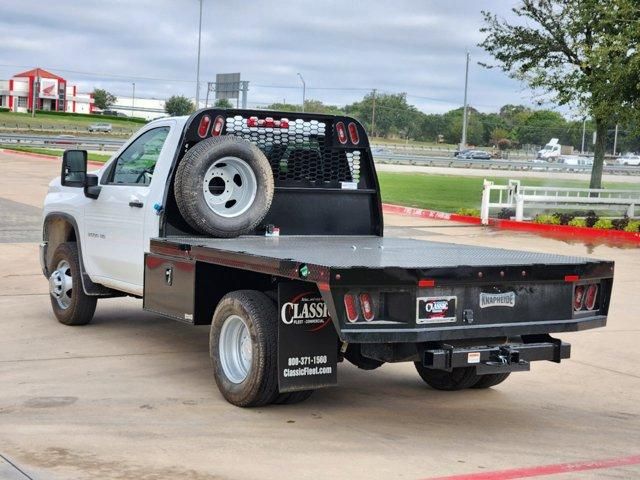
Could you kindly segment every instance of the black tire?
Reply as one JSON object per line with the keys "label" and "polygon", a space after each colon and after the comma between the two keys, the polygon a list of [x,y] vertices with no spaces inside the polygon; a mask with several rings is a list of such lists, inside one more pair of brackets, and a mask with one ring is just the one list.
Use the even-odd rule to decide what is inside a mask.
{"label": "black tire", "polygon": [[[216,383],[224,398],[233,405],[244,407],[257,407],[272,403],[278,395],[277,350],[277,309],[273,301],[261,292],[249,290],[241,290],[227,294],[219,303],[214,313],[210,333],[210,354]],[[252,348],[251,365],[243,381],[236,383],[229,378],[225,372],[220,357],[220,339],[223,325],[227,319],[234,315],[241,318],[249,331]]]}
{"label": "black tire", "polygon": [[428,385],[437,390],[452,391],[460,390],[472,387],[478,380],[478,376],[475,372],[475,367],[468,367],[454,368],[451,372],[426,368],[419,362],[414,362],[415,366],[420,376]]}
{"label": "black tire", "polygon": [[[217,237],[235,237],[250,232],[258,226],[268,212],[273,198],[274,190],[273,174],[268,160],[258,147],[246,140],[234,136],[211,137],[198,143],[187,152],[177,168],[174,186],[174,192],[179,210],[187,223],[199,232]],[[243,161],[249,168],[255,177],[256,185],[255,197],[244,212],[239,212],[234,216],[226,217],[215,212],[208,205],[203,188],[206,173],[214,163],[225,157],[231,157]],[[215,185],[211,183],[209,187],[213,195],[224,195],[243,185],[233,184],[239,176],[235,175],[232,181],[217,176],[210,181],[221,182]],[[235,204],[231,198],[225,205],[229,204],[231,209]],[[241,187],[236,192],[242,192]]]}
{"label": "black tire", "polygon": [[492,387],[497,385],[503,382],[510,376],[510,372],[505,372],[507,373],[503,373],[480,375],[479,380],[470,388],[479,389],[483,389]]}
{"label": "black tire", "polygon": [[[49,266],[50,278],[50,298],[52,307],[54,314],[59,322],[66,325],[73,326],[86,325],[91,321],[95,312],[97,302],[97,298],[85,294],[81,282],[81,272],[77,246],[75,242],[69,242],[58,245],[54,252]],[[71,276],[71,290],[68,290],[68,295],[56,298],[51,290],[53,281],[52,277],[64,273],[58,271],[58,267],[64,265],[64,261],[67,265],[60,270],[66,270],[65,274]]]}
{"label": "black tire", "polygon": [[311,397],[315,390],[305,390],[303,391],[294,392],[286,393],[280,393],[273,402],[275,404],[287,404],[287,405],[299,403],[304,401]]}
{"label": "black tire", "polygon": [[378,368],[384,364],[385,362],[363,356],[361,352],[361,348],[360,344],[349,344],[344,356],[349,362],[361,369],[366,370],[373,370]]}

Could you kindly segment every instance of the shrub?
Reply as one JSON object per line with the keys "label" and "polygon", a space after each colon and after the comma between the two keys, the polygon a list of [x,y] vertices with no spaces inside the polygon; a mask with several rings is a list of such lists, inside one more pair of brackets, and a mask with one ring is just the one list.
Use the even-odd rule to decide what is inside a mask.
{"label": "shrub", "polygon": [[586,227],[586,220],[582,218],[572,218],[568,223],[569,226],[578,227]]}
{"label": "shrub", "polygon": [[510,218],[515,216],[515,209],[504,208],[503,207],[497,215],[497,219],[504,219],[509,220]]}
{"label": "shrub", "polygon": [[558,218],[559,222],[561,225],[565,225],[569,224],[570,221],[573,220],[576,215],[571,213],[563,213],[557,212],[553,214],[556,218]]}
{"label": "shrub", "polygon": [[597,220],[593,226],[594,229],[611,229],[613,228],[613,224],[611,219],[602,218],[598,220]]}
{"label": "shrub", "polygon": [[541,224],[558,225],[560,224],[558,217],[552,214],[551,215],[547,214],[540,214],[535,217],[534,222],[537,223]]}
{"label": "shrub", "polygon": [[480,216],[480,211],[479,209],[471,208],[460,208],[455,212],[459,215],[469,216],[478,217]]}
{"label": "shrub", "polygon": [[640,232],[640,221],[638,220],[630,220],[624,229],[624,231],[633,233]]}
{"label": "shrub", "polygon": [[595,211],[592,210],[587,212],[585,219],[586,225],[587,227],[592,228],[598,220],[600,218],[596,215]]}
{"label": "shrub", "polygon": [[617,219],[613,219],[612,222],[612,228],[616,230],[624,230],[627,226],[629,222],[629,218],[627,217],[623,217],[625,218]]}

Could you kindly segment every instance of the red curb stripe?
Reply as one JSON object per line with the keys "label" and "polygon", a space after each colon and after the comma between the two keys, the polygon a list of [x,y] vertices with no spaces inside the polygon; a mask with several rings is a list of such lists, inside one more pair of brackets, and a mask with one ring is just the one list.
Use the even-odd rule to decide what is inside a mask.
{"label": "red curb stripe", "polygon": [[[605,230],[582,227],[576,227],[564,225],[555,225],[539,224],[531,222],[519,222],[511,220],[505,220],[490,218],[489,225],[496,228],[534,233],[549,237],[566,240],[574,239],[591,240],[617,244],[626,243],[636,244],[640,243],[640,232],[628,232],[617,230]],[[386,213],[413,217],[453,221],[472,224],[481,225],[480,217],[475,217],[424,209],[388,204],[383,204],[383,212]]]}
{"label": "red curb stripe", "polygon": [[535,477],[540,476],[600,469],[607,469],[617,467],[640,464],[640,455],[632,455],[634,456],[621,457],[603,460],[568,463],[513,469],[507,470],[449,476],[432,478],[428,480],[506,480]]}

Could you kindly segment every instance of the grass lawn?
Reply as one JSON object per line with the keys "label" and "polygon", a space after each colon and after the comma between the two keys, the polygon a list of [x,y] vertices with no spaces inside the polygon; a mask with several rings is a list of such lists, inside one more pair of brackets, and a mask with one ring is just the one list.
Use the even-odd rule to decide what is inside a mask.
{"label": "grass lawn", "polygon": [[[381,188],[383,202],[407,206],[431,209],[448,212],[454,212],[461,208],[480,208],[481,200],[483,179],[479,177],[473,177],[446,175],[436,175],[416,173],[401,173],[377,172]],[[520,179],[525,186],[543,186],[588,188],[588,181],[574,180],[559,180],[535,178]],[[627,190],[634,189],[640,189],[640,184],[605,182],[604,188]],[[486,177],[498,184],[507,184],[509,179]],[[514,179],[519,179],[514,171]]]}
{"label": "grass lawn", "polygon": [[[63,150],[60,150],[43,148],[23,147],[12,147],[2,146],[3,149],[8,150],[12,150],[32,153],[36,153],[49,155],[62,157]],[[88,160],[96,162],[105,162],[111,158],[111,154],[103,154],[88,152]]]}
{"label": "grass lawn", "polygon": [[22,130],[37,129],[60,129],[58,130],[72,129],[87,130],[88,125],[99,122],[110,123],[114,129],[123,129],[129,131],[135,131],[142,127],[144,123],[139,121],[135,121],[125,118],[119,119],[103,118],[99,115],[61,115],[49,114],[42,112],[36,112],[36,117],[31,117],[31,113],[0,112],[0,127],[15,128]]}

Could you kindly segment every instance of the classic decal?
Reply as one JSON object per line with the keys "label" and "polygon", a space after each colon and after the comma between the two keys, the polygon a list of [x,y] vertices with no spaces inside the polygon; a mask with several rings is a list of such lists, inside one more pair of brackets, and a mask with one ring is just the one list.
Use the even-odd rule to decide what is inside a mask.
{"label": "classic decal", "polygon": [[416,324],[441,323],[448,323],[456,321],[456,309],[457,297],[451,296],[449,297],[421,297],[417,298],[417,313]]}

